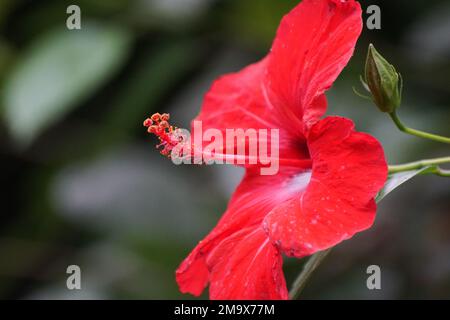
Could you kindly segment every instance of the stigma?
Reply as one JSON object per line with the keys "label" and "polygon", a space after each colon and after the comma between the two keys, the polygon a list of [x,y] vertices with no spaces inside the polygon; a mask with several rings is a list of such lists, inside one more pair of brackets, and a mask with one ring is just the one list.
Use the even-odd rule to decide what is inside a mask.
{"label": "stigma", "polygon": [[147,129],[148,133],[153,134],[158,138],[160,143],[155,148],[159,149],[161,154],[169,158],[171,157],[171,152],[175,146],[177,146],[180,142],[180,138],[174,134],[177,128],[169,124],[170,116],[168,113],[159,114],[161,113],[154,113],[151,117],[144,120],[143,124]]}

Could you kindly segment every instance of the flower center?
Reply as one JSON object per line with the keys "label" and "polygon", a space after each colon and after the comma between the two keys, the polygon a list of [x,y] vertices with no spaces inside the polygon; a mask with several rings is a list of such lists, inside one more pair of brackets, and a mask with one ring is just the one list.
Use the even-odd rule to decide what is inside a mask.
{"label": "flower center", "polygon": [[295,175],[287,182],[286,190],[290,193],[297,193],[301,191],[304,191],[308,185],[311,179],[312,173],[313,172],[309,170]]}

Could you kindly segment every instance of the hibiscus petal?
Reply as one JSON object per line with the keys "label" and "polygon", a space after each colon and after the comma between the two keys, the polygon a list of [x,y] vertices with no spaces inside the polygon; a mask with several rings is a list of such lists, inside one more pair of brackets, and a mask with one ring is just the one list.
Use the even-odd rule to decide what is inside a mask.
{"label": "hibiscus petal", "polygon": [[264,227],[273,242],[279,246],[287,255],[301,257],[329,248],[344,240],[348,239],[356,233],[368,228],[374,223],[376,208],[374,198],[387,179],[387,166],[382,147],[378,141],[368,134],[355,132],[353,121],[338,117],[329,117],[318,122],[312,127],[308,137],[308,144],[313,163],[311,180],[304,193],[282,204],[269,213],[264,222]]}
{"label": "hibiscus petal", "polygon": [[[237,235],[242,229],[249,228],[259,228],[265,216],[280,203],[284,202],[295,196],[306,187],[307,180],[300,180],[292,177],[297,177],[300,169],[296,167],[289,168],[283,167],[279,174],[272,176],[261,176],[257,169],[247,169],[246,175],[236,190],[228,206],[227,210],[222,217],[217,225],[206,238],[202,240],[182,263],[176,273],[176,278],[181,291],[184,293],[190,293],[194,295],[200,295],[208,283],[209,277],[209,273],[206,262],[210,253],[214,248],[227,239],[238,237]],[[228,251],[227,258],[231,258],[235,253],[234,249],[233,251]]]}
{"label": "hibiscus petal", "polygon": [[263,58],[260,62],[250,65],[238,72],[225,75],[216,80],[205,97],[200,114],[194,121],[203,121],[203,128],[215,128],[219,129],[234,128],[272,128],[277,126],[276,119],[272,117],[271,109],[266,105],[265,99],[261,90],[262,81],[268,60]]}
{"label": "hibiscus petal", "polygon": [[210,298],[213,299],[227,300],[232,299],[251,300],[288,299],[288,293],[282,269],[282,257],[278,250],[270,241],[270,240],[259,224],[258,226],[240,230],[231,236],[222,241],[210,254],[207,263],[211,271],[210,280]]}
{"label": "hibiscus petal", "polygon": [[[227,129],[248,129],[257,130],[264,129],[277,129],[279,138],[278,150],[281,163],[286,159],[308,159],[308,154],[304,137],[300,136],[296,127],[301,126],[299,120],[295,118],[289,121],[288,125],[284,118],[278,118],[267,98],[266,94],[263,90],[263,82],[267,64],[267,58],[251,65],[236,73],[228,74],[216,80],[205,97],[200,114],[192,121],[192,135],[195,135],[196,128],[193,121],[201,121],[203,134],[208,129],[220,130],[225,142]],[[252,139],[253,146],[258,146],[259,143],[266,143],[269,153],[271,146],[272,132],[267,130],[266,142],[262,141],[259,132],[257,139]],[[237,152],[229,152],[222,143],[222,148],[216,148],[214,152],[237,155]],[[250,140],[246,138],[246,150],[248,150]],[[203,147],[207,146],[211,141],[203,141]]]}
{"label": "hibiscus petal", "polygon": [[284,17],[277,32],[268,63],[267,82],[270,99],[279,111],[287,116],[294,114],[308,127],[322,116],[326,110],[326,104],[321,96],[332,84],[352,56],[356,42],[362,29],[361,9],[359,3],[353,0],[304,0]]}

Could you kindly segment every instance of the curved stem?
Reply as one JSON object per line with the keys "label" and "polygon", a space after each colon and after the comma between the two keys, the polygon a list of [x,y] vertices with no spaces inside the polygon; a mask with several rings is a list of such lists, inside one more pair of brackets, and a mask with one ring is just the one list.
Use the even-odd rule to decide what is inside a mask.
{"label": "curved stem", "polygon": [[305,286],[307,281],[316,269],[327,256],[331,252],[332,248],[322,251],[317,253],[310,257],[306,263],[302,271],[296,279],[290,292],[289,293],[290,299],[294,300],[298,298]]}
{"label": "curved stem", "polygon": [[[418,161],[400,165],[393,165],[389,166],[389,174],[420,169],[428,166],[437,166],[441,164],[450,163],[450,157],[444,157],[442,158],[438,158]],[[445,175],[446,170],[444,170],[438,167],[434,169],[437,170],[442,173],[442,171]],[[439,174],[436,172],[432,172],[437,174]]]}
{"label": "curved stem", "polygon": [[441,177],[450,177],[450,170],[446,170],[441,168],[437,166],[431,170],[432,173]]}
{"label": "curved stem", "polygon": [[450,138],[425,132],[410,128],[406,127],[401,121],[398,116],[396,112],[395,111],[391,113],[389,113],[389,114],[393,121],[395,123],[399,130],[405,133],[419,137],[439,142],[446,143],[450,144]]}

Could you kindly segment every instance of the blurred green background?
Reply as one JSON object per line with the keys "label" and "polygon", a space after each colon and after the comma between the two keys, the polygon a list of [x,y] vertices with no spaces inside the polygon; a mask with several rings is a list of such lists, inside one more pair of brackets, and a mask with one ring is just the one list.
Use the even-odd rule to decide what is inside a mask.
{"label": "blurred green background", "polygon": [[[176,299],[186,297],[177,292],[174,270],[193,247],[214,225],[224,210],[229,196],[243,173],[240,169],[222,166],[208,167],[176,166],[153,150],[156,140],[146,134],[141,121],[153,112],[171,112],[174,123],[185,128],[199,110],[203,95],[218,75],[238,69],[266,55],[281,16],[298,2],[293,0],[155,0],[61,1],[1,0],[0,5],[0,138],[1,185],[0,262],[0,298],[24,299],[122,299]],[[380,206],[377,221],[373,228],[340,245],[312,278],[304,293],[304,298],[353,298],[357,299],[450,298],[450,181],[436,177],[419,177],[391,194]],[[382,30],[364,30],[353,59],[330,92],[328,113],[349,116],[356,121],[358,129],[373,134],[381,140],[391,163],[448,155],[447,146],[406,136],[396,131],[392,123],[370,103],[354,95],[351,86],[360,87],[358,77],[362,73],[367,45],[370,41],[395,65],[405,78],[405,98],[399,114],[412,127],[450,135],[450,3],[446,1],[391,1],[362,1],[362,5],[379,4],[382,10]],[[366,287],[366,268],[373,263],[382,268],[382,290],[369,291]],[[82,290],[66,290],[66,267],[72,264],[80,265],[82,272]],[[71,4],[80,5],[82,15],[82,30],[66,29],[66,7]],[[285,265],[288,284],[292,283],[303,262],[289,259]]]}

